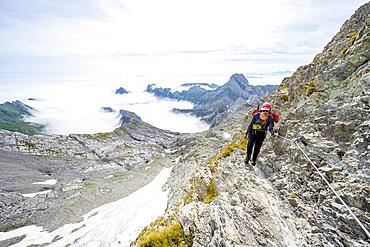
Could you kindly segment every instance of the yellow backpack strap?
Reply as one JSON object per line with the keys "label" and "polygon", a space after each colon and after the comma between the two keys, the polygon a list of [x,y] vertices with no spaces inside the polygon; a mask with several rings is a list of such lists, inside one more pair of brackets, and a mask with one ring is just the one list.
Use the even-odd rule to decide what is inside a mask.
{"label": "yellow backpack strap", "polygon": [[268,114],[268,117],[260,123],[262,124],[260,125],[265,125],[269,119],[270,118],[270,114]]}

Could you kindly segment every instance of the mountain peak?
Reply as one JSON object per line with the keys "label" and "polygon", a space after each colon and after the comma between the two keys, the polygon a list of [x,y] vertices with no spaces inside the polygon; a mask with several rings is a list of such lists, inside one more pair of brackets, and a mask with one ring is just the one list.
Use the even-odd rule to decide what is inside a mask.
{"label": "mountain peak", "polygon": [[231,76],[229,81],[234,80],[238,82],[239,84],[244,85],[249,85],[249,83],[246,77],[242,74],[234,73],[236,74],[234,74]]}
{"label": "mountain peak", "polygon": [[120,120],[122,125],[130,123],[137,123],[142,121],[140,117],[138,115],[133,112],[132,112],[125,110],[120,110],[120,114],[121,118]]}

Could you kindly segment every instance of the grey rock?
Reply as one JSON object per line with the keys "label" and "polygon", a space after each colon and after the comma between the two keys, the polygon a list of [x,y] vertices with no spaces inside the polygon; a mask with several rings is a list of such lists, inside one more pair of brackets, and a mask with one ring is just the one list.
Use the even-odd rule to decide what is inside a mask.
{"label": "grey rock", "polygon": [[110,113],[115,111],[110,107],[101,107],[101,110],[105,112],[109,112]]}
{"label": "grey rock", "polygon": [[116,89],[115,94],[128,94],[128,91],[122,87],[118,87],[120,88]]}
{"label": "grey rock", "polygon": [[157,88],[154,84],[148,85],[146,91],[152,93],[159,97],[190,101],[195,104],[194,109],[173,109],[174,112],[179,113],[186,113],[194,115],[201,118],[201,120],[206,122],[213,126],[219,123],[223,119],[242,105],[244,105],[246,101],[251,100],[255,97],[260,98],[277,89],[277,86],[270,85],[262,86],[251,86],[243,74],[233,74],[227,83],[213,90],[207,90],[199,86],[194,86],[185,91],[179,92],[172,92],[170,88]]}

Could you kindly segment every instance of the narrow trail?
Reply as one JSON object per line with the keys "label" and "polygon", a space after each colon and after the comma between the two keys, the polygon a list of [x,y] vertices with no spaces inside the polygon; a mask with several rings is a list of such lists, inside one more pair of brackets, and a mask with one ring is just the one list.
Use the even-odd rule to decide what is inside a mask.
{"label": "narrow trail", "polygon": [[[246,199],[241,203],[245,211],[249,213],[256,211],[261,213],[264,215],[260,219],[256,219],[256,223],[260,225],[254,229],[255,232],[262,228],[266,228],[279,238],[283,238],[278,242],[283,243],[278,246],[289,246],[293,247],[298,246],[303,246],[299,236],[301,235],[294,223],[294,215],[286,201],[281,200],[279,193],[265,177],[262,171],[256,166],[245,165],[242,156],[237,156],[233,162],[228,162],[223,164],[225,169],[232,172],[232,174],[228,172],[226,176],[222,175],[222,179],[229,189],[233,189],[229,193],[237,193],[240,197]],[[239,195],[242,193],[243,197]]]}
{"label": "narrow trail", "polygon": [[258,187],[255,192],[261,203],[263,205],[269,210],[269,215],[273,216],[273,220],[278,223],[278,230],[279,228],[282,236],[283,236],[285,245],[290,247],[300,246],[301,244],[297,237],[296,229],[293,227],[292,222],[289,221],[289,216],[293,214],[291,214],[286,207],[285,202],[282,201],[276,191],[272,186],[270,182],[265,178],[261,170],[257,167],[253,167],[255,174],[255,178],[254,182]]}

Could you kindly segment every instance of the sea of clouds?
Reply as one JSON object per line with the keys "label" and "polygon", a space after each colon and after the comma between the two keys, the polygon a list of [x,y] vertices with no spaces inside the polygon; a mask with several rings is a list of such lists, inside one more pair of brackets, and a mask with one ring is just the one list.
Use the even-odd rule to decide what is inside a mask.
{"label": "sea of clouds", "polygon": [[[179,91],[189,89],[180,85],[184,83],[214,83],[222,86],[229,78],[216,76],[203,80],[201,76],[189,77],[185,79],[174,76],[150,77],[133,77],[120,80],[94,80],[75,78],[62,79],[51,83],[41,80],[35,83],[30,83],[27,79],[23,81],[18,79],[16,83],[0,83],[0,102],[20,100],[34,109],[32,117],[25,119],[31,122],[40,123],[46,126],[45,132],[53,134],[95,133],[112,131],[120,125],[120,119],[119,110],[126,110],[134,112],[144,121],[156,127],[177,132],[188,133],[200,132],[208,129],[209,125],[194,116],[172,112],[172,108],[190,109],[194,106],[191,102],[157,98],[153,95],[145,92],[146,86],[154,82],[158,87],[168,87]],[[287,73],[267,75],[260,74],[246,75],[251,85],[264,84],[269,81],[280,81]],[[128,94],[115,94],[115,89],[122,87],[128,90]],[[107,112],[101,109],[106,106],[112,108],[114,112]]]}
{"label": "sea of clouds", "polygon": [[[4,85],[1,85],[0,102],[19,100],[35,109],[32,117],[25,120],[46,125],[45,133],[58,134],[85,133],[94,133],[112,131],[119,126],[120,120],[119,110],[126,110],[134,112],[144,121],[163,129],[167,129],[173,131],[190,133],[202,131],[208,129],[208,125],[197,118],[193,116],[173,113],[171,110],[175,108],[188,109],[194,107],[190,102],[160,99],[148,93],[144,92],[145,88],[140,88],[130,87],[136,90],[129,90],[129,93],[123,95],[115,94],[115,90],[120,86],[127,88],[123,84],[115,83],[108,84],[105,82],[80,82],[72,81],[50,84]],[[105,112],[101,107],[109,107],[113,109],[113,112]]]}

